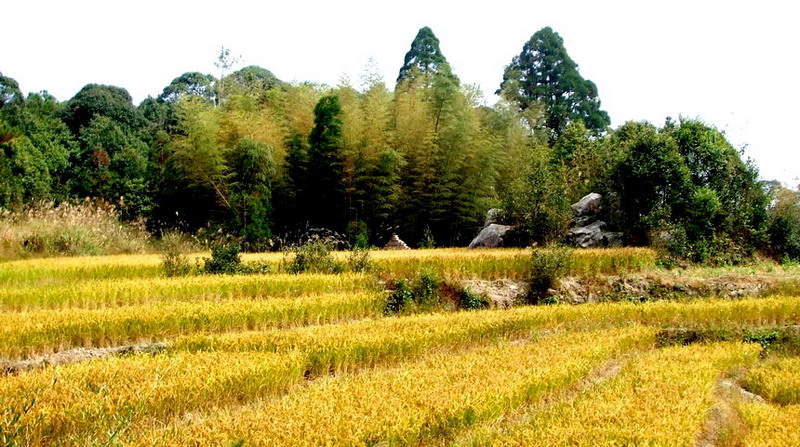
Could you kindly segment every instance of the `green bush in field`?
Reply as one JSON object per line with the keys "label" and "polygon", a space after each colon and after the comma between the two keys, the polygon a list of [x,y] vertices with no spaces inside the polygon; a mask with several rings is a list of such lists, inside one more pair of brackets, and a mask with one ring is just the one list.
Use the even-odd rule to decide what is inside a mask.
{"label": "green bush in field", "polygon": [[374,263],[372,260],[368,249],[357,246],[355,246],[350,253],[348,260],[348,266],[350,271],[359,273],[372,271],[375,267]]}
{"label": "green bush in field", "polygon": [[548,296],[548,290],[552,289],[558,286],[558,282],[560,278],[570,271],[570,267],[572,262],[572,250],[567,248],[556,248],[544,250],[534,248],[531,259],[530,275],[529,279],[530,285],[530,289],[527,298],[528,304],[554,304],[558,302],[556,298]]}
{"label": "green bush in field", "polygon": [[212,245],[211,252],[211,258],[204,258],[203,273],[216,274],[231,274],[238,273],[241,269],[242,265],[240,255],[241,251],[241,247],[238,242],[232,242],[228,243],[220,243]]}
{"label": "green bush in field", "polygon": [[466,310],[481,309],[489,307],[490,303],[488,299],[481,294],[477,294],[473,292],[468,289],[463,289],[459,296],[459,307]]}
{"label": "green bush in field", "polygon": [[490,303],[484,296],[474,293],[456,284],[442,280],[432,272],[424,271],[412,280],[406,278],[400,279],[391,284],[392,291],[388,298],[384,313],[388,315],[403,313],[421,312],[444,308],[471,309],[479,309],[489,307]]}
{"label": "green bush in field", "polygon": [[292,247],[289,251],[291,257],[286,264],[286,270],[291,273],[342,273],[344,269],[343,263],[337,262],[332,253],[333,243],[323,239],[313,239],[301,245]]}

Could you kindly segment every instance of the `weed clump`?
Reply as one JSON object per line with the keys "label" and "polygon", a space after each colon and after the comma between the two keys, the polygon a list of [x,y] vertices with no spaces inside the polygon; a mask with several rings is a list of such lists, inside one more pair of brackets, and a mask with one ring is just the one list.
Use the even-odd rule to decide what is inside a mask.
{"label": "weed clump", "polygon": [[324,238],[314,238],[303,244],[294,246],[289,249],[287,253],[289,258],[285,263],[287,271],[294,274],[305,273],[341,273],[345,270],[343,264],[335,259],[332,253],[334,243]]}
{"label": "weed clump", "polygon": [[348,266],[351,272],[363,273],[372,271],[375,269],[375,265],[371,258],[369,250],[363,247],[355,246],[350,253],[348,260]]}
{"label": "weed clump", "polygon": [[162,271],[165,277],[170,277],[185,276],[192,273],[193,267],[185,253],[184,243],[180,235],[176,233],[168,233],[162,236],[161,244],[162,248]]}
{"label": "weed clump", "polygon": [[545,250],[534,248],[532,253],[529,280],[530,286],[526,301],[530,304],[557,304],[559,300],[555,297],[550,295],[548,292],[558,286],[559,281],[570,269],[572,262],[572,249],[564,248],[559,247]]}
{"label": "weed clump", "polygon": [[462,286],[441,279],[432,272],[424,271],[412,279],[404,278],[389,282],[391,290],[384,311],[388,315],[431,311],[441,309],[453,310],[460,309],[479,309],[489,307],[490,303],[486,297],[472,292]]}
{"label": "weed clump", "polygon": [[241,245],[237,242],[231,242],[229,243],[220,243],[212,245],[211,250],[211,258],[204,258],[203,273],[214,274],[232,274],[240,271],[242,264],[240,255],[241,251]]}

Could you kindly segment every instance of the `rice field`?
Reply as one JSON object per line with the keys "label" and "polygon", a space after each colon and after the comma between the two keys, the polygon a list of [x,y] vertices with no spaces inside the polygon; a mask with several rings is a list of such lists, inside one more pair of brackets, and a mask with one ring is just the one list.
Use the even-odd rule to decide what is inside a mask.
{"label": "rice field", "polygon": [[[342,446],[448,445],[461,446],[641,445],[654,446],[735,445],[797,445],[800,441],[800,358],[796,349],[775,349],[784,338],[772,335],[778,329],[800,327],[800,298],[791,294],[757,298],[603,303],[578,305],[523,306],[467,311],[443,311],[387,317],[382,278],[409,276],[425,271],[450,279],[526,279],[530,253],[524,250],[474,250],[447,249],[371,253],[377,269],[370,273],[282,274],[283,254],[250,254],[243,259],[271,264],[273,273],[254,275],[209,275],[163,278],[158,255],[139,255],[25,260],[0,264],[0,366],[38,360],[46,367],[21,370],[11,368],[0,376],[0,446],[96,445],[145,446],[317,445]],[[612,275],[655,270],[655,255],[645,248],[576,251],[570,275]],[[157,342],[159,349],[46,366],[51,354]],[[719,391],[722,380],[756,398],[731,399]],[[722,404],[733,407],[729,419],[715,421]],[[701,340],[687,336],[663,337],[664,333],[710,334]]]}

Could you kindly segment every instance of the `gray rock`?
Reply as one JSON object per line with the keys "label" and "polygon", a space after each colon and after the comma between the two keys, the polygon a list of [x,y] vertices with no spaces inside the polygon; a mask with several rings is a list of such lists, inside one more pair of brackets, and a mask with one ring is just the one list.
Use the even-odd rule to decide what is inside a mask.
{"label": "gray rock", "polygon": [[586,215],[597,212],[599,210],[599,206],[602,199],[602,195],[595,193],[590,193],[582,198],[577,202],[571,205],[576,217],[586,216]]}
{"label": "gray rock", "polygon": [[485,220],[484,224],[484,228],[485,228],[492,224],[502,224],[505,217],[504,210],[497,208],[492,208],[487,211]]}
{"label": "gray rock", "polygon": [[595,220],[593,216],[580,216],[582,217],[577,217],[573,219],[573,223],[572,227],[581,227],[589,225],[589,224]]}
{"label": "gray rock", "polygon": [[604,233],[601,228],[607,224],[599,220],[589,225],[570,229],[567,235],[573,245],[582,248],[589,248],[603,245],[604,237]]}
{"label": "gray rock", "polygon": [[511,226],[495,224],[490,224],[481,231],[472,241],[469,245],[469,248],[494,248],[503,246],[503,236],[514,227]]}
{"label": "gray rock", "polygon": [[603,232],[604,245],[608,247],[622,247],[622,242],[623,232]]}

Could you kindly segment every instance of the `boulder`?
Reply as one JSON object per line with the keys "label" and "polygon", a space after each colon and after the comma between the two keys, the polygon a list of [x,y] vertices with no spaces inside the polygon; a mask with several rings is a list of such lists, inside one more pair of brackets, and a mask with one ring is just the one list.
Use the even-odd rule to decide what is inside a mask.
{"label": "boulder", "polygon": [[469,248],[494,248],[503,246],[503,236],[514,227],[511,226],[495,224],[490,224],[481,231],[472,241],[469,245]]}
{"label": "boulder", "polygon": [[392,234],[389,240],[383,249],[392,250],[409,250],[410,248],[406,243],[399,238],[397,234]]}
{"label": "boulder", "polygon": [[607,223],[598,220],[589,225],[570,229],[567,235],[573,245],[582,248],[590,248],[604,245],[604,233],[602,229]]}
{"label": "boulder", "polygon": [[599,209],[600,203],[602,199],[602,195],[595,193],[590,193],[582,198],[577,202],[571,205],[576,217],[585,216],[597,212]]}

